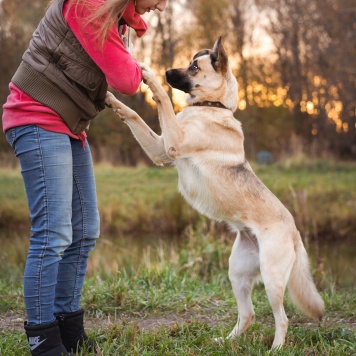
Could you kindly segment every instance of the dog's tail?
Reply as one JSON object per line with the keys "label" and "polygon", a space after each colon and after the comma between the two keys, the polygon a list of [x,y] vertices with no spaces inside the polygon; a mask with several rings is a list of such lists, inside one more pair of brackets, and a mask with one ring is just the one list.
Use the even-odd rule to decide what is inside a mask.
{"label": "dog's tail", "polygon": [[321,320],[323,314],[325,309],[323,301],[317,290],[312,277],[309,265],[308,256],[300,236],[298,232],[298,241],[296,247],[296,260],[292,270],[288,284],[288,291],[294,303],[306,314],[314,319]]}

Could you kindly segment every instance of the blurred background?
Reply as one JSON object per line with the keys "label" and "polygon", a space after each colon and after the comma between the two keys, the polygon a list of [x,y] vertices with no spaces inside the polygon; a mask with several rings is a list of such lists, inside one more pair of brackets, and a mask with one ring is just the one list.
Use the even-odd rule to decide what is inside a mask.
{"label": "blurred background", "polygon": [[[167,68],[186,66],[197,51],[212,47],[217,38],[221,35],[239,85],[239,106],[234,116],[243,123],[246,155],[265,184],[277,195],[293,214],[309,251],[320,283],[328,276],[332,276],[329,286],[340,281],[349,286],[354,284],[355,277],[356,185],[355,178],[356,138],[355,134],[356,106],[356,0],[170,0],[164,13],[145,14],[145,18],[150,29],[142,39],[135,38],[132,30],[135,57],[151,66],[170,95],[176,111],[185,106],[185,94],[174,91],[164,83],[164,73]],[[102,236],[90,262],[89,274],[101,268],[109,271],[144,261],[152,265],[161,255],[152,246],[158,247],[158,251],[174,251],[176,245],[186,241],[190,252],[195,251],[195,255],[187,263],[199,261],[213,250],[212,236],[219,236],[217,251],[223,251],[220,257],[210,254],[218,267],[226,268],[233,237],[226,227],[212,222],[193,211],[183,200],[177,191],[177,175],[172,168],[154,168],[125,125],[110,109],[104,109],[92,123],[88,135],[95,163],[102,228]],[[6,266],[18,266],[22,269],[26,256],[30,224],[23,185],[16,158],[4,135],[0,133],[0,239],[2,246],[0,260],[5,277],[9,270]],[[47,0],[0,0],[0,103],[4,103],[8,94],[8,85],[19,64],[33,32],[45,11]],[[137,94],[131,97],[115,94],[135,111],[159,134],[159,128],[156,109],[146,86],[142,84]],[[176,259],[169,254],[169,263]]]}
{"label": "blurred background", "polygon": [[[242,122],[246,138],[246,152],[249,159],[256,160],[259,151],[268,151],[276,160],[292,155],[306,155],[310,157],[335,157],[345,159],[356,159],[355,121],[356,117],[356,0],[169,0],[165,13],[149,13],[144,16],[150,29],[142,39],[133,38],[135,58],[150,64],[164,83],[164,72],[167,68],[186,66],[197,51],[203,48],[210,48],[221,34],[239,85],[239,106],[235,116]],[[4,103],[8,94],[8,84],[17,68],[34,30],[44,13],[47,0],[0,0],[0,103]],[[109,110],[104,110],[94,121],[89,130],[89,138],[96,162],[107,161],[116,165],[136,165],[140,162],[150,163],[118,117]],[[151,126],[159,131],[156,111],[144,84],[136,96],[120,98],[137,111]],[[3,164],[13,158],[4,135],[0,135],[1,160]],[[177,110],[185,105],[185,96],[166,87]]]}

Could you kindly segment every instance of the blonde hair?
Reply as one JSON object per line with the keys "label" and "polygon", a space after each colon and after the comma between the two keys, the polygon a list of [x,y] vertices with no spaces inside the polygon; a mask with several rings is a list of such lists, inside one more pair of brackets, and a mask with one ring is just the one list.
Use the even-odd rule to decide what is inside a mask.
{"label": "blonde hair", "polygon": [[[97,27],[97,32],[95,38],[96,43],[102,48],[112,27],[118,24],[118,22],[122,16],[124,11],[131,0],[101,0],[101,5],[97,6],[93,0],[67,0],[71,2],[69,6],[75,6],[77,12],[79,4],[83,8],[87,8],[91,14],[88,18],[84,19],[80,27],[84,30],[86,25],[90,25],[93,23],[101,25]],[[56,0],[51,0],[47,7],[48,7]]]}

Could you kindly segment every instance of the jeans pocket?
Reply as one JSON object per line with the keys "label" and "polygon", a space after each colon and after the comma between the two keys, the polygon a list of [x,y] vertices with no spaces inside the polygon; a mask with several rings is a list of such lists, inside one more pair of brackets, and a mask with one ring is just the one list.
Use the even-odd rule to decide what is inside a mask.
{"label": "jeans pocket", "polygon": [[5,136],[6,134],[6,139],[11,146],[12,147],[13,147],[13,143],[15,138],[15,129],[9,129],[8,131],[7,129]]}

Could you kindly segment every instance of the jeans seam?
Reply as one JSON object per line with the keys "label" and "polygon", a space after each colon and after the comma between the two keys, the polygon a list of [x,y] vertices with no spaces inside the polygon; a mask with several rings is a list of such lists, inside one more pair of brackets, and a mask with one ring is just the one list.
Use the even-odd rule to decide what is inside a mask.
{"label": "jeans seam", "polygon": [[83,236],[81,237],[80,248],[78,258],[78,262],[76,266],[75,284],[73,293],[72,306],[77,296],[78,288],[79,276],[79,272],[81,269],[84,242],[87,236],[86,225],[87,227],[86,220],[86,215],[85,204],[83,204],[82,192],[80,182],[75,173],[73,171],[73,182],[77,185],[78,193],[80,201],[80,205],[82,210],[82,220],[83,218],[82,227]]}
{"label": "jeans seam", "polygon": [[48,202],[48,198],[47,185],[45,184],[46,180],[45,171],[44,166],[43,153],[40,142],[41,142],[39,130],[37,126],[36,125],[36,130],[38,147],[41,158],[41,168],[44,181],[44,193],[45,211],[46,217],[45,222],[46,220],[45,237],[45,245],[42,251],[41,259],[40,260],[41,262],[38,268],[38,289],[37,291],[38,297],[39,323],[43,322],[42,321],[42,314],[40,296],[41,296],[40,292],[42,281],[41,279],[43,266],[43,260],[47,250],[48,244],[48,233],[49,225]]}
{"label": "jeans seam", "polygon": [[[14,144],[13,146],[15,139],[16,133],[15,129],[11,128],[13,129],[9,129],[5,134],[7,139],[8,136],[9,140],[8,142],[12,148],[14,148]],[[16,156],[16,151],[15,154]]]}

